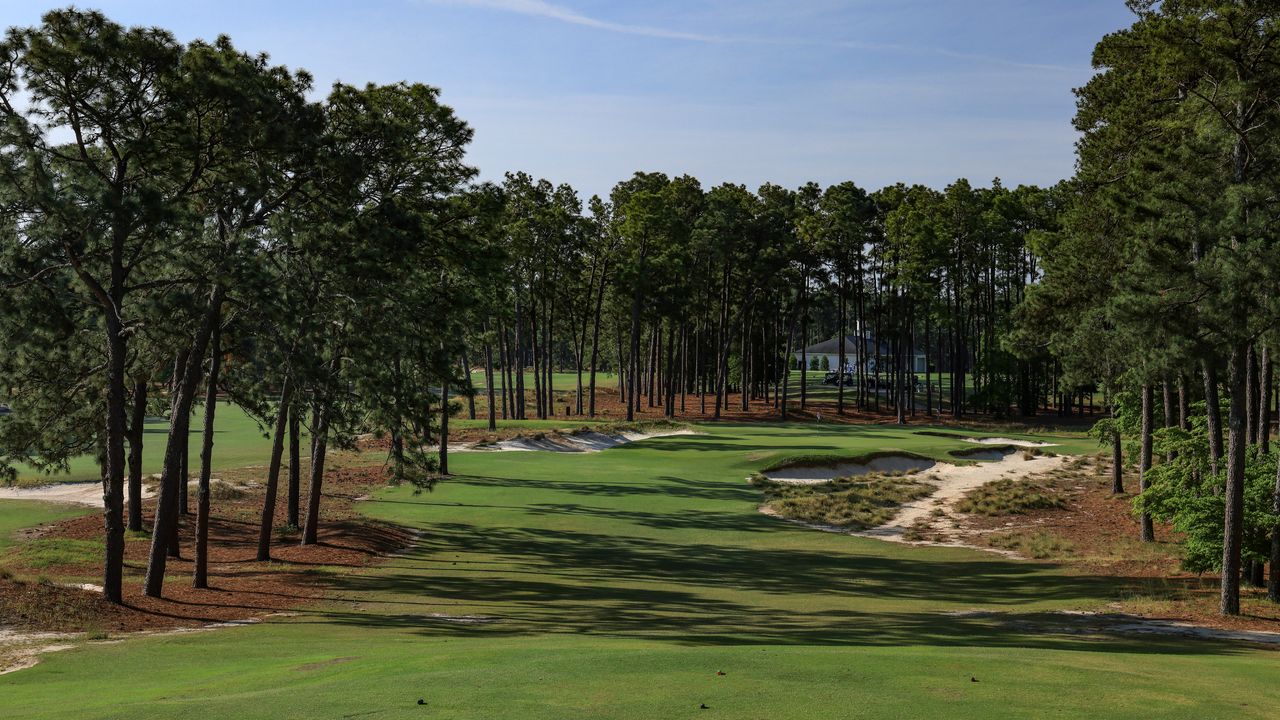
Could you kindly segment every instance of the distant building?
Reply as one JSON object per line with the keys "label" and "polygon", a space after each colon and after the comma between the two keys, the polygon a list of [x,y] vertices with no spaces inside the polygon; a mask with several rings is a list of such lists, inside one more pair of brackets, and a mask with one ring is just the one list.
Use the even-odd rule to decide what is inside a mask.
{"label": "distant building", "polygon": [[[863,345],[867,372],[875,372],[878,358],[882,358],[888,367],[892,361],[892,349],[890,344],[886,342],[877,343],[872,333],[863,333],[859,335],[848,335],[843,338],[846,368],[850,372],[856,372],[857,366],[859,336]],[[794,362],[798,364],[805,358],[811,367],[816,357],[819,368],[828,368],[833,371],[839,368],[840,338],[833,338],[794,352]],[[915,351],[912,355],[912,371],[917,374],[925,374],[927,365],[927,357],[923,352]]]}

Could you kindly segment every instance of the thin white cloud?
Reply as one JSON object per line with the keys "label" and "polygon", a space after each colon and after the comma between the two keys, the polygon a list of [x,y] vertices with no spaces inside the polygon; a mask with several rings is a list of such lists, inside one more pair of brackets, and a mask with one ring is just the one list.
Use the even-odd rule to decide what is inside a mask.
{"label": "thin white cloud", "polygon": [[969,53],[935,47],[853,41],[833,41],[797,38],[771,38],[744,36],[729,36],[689,32],[651,26],[614,22],[585,15],[569,7],[541,0],[425,0],[432,3],[479,8],[548,19],[594,29],[623,34],[701,43],[723,43],[794,46],[825,47],[859,50],[895,52],[919,55],[936,55],[955,59],[968,60],[1031,70],[1073,72],[1088,72],[1090,68],[1023,62],[985,54]]}
{"label": "thin white cloud", "polygon": [[612,22],[587,16],[567,7],[550,3],[543,0],[428,0],[440,4],[446,4],[476,7],[550,19],[581,26],[618,33],[695,42],[713,43],[734,42],[739,40],[732,38],[639,25]]}

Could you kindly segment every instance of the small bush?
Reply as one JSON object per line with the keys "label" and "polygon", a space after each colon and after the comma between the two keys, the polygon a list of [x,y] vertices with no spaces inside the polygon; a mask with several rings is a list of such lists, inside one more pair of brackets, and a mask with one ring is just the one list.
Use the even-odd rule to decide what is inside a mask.
{"label": "small bush", "polygon": [[233,501],[243,499],[246,495],[245,491],[239,487],[230,484],[225,482],[216,482],[210,484],[210,496],[211,500],[220,501]]}
{"label": "small bush", "polygon": [[1024,481],[1020,482],[1007,479],[1000,479],[986,484],[970,492],[956,504],[958,512],[988,516],[1016,515],[1039,509],[1058,509],[1066,506],[1061,499],[1053,495],[1049,488]]}
{"label": "small bush", "polygon": [[4,580],[6,581],[13,580],[15,576],[12,571],[7,568],[0,567],[0,580]]}

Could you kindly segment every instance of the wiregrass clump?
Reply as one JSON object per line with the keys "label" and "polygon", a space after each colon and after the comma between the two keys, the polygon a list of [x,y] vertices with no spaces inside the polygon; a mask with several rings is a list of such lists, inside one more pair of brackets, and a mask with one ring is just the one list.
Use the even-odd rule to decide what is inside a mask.
{"label": "wiregrass clump", "polygon": [[1059,509],[1065,507],[1063,500],[1053,494],[1051,488],[1024,481],[1016,481],[1008,479],[1000,479],[985,484],[969,493],[956,504],[956,510],[962,513],[993,517],[1007,515],[1016,515],[1039,509]]}
{"label": "wiregrass clump", "polygon": [[987,536],[987,544],[992,547],[1011,551],[1023,556],[1038,559],[1045,559],[1063,556],[1073,551],[1074,547],[1068,540],[1047,531],[1038,531],[1031,533],[1011,532]]}
{"label": "wiregrass clump", "polygon": [[754,475],[751,482],[764,493],[767,506],[780,517],[808,523],[860,530],[879,526],[893,520],[902,504],[928,496],[935,490],[935,486],[915,476],[898,474],[876,474],[850,478],[838,478],[826,483],[802,485],[775,482],[762,475]]}

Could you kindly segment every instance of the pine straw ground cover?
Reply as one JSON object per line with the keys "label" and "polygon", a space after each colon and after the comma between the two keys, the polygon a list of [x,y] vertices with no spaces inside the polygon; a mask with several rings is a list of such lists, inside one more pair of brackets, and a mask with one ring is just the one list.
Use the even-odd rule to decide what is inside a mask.
{"label": "pine straw ground cover", "polygon": [[[28,532],[25,540],[0,552],[0,616],[6,624],[41,630],[94,633],[168,629],[250,619],[314,603],[323,598],[328,579],[369,565],[410,541],[408,533],[399,527],[367,518],[353,509],[354,500],[387,483],[380,467],[359,467],[334,470],[326,475],[318,545],[299,546],[300,532],[284,527],[286,503],[282,490],[276,509],[277,524],[271,562],[256,561],[256,545],[262,497],[261,486],[230,484],[237,474],[244,482],[262,472],[254,469],[224,474],[215,488],[210,529],[210,589],[192,588],[194,514],[181,518],[181,558],[169,560],[162,599],[148,598],[141,591],[151,538],[134,532],[126,536],[125,605],[117,607],[101,599],[100,593],[73,586],[101,582],[102,520],[97,513],[59,520]],[[144,506],[144,525],[150,527],[154,500]]]}
{"label": "pine straw ground cover", "polygon": [[[1266,601],[1264,588],[1242,587],[1242,616],[1227,619],[1218,615],[1218,586],[1216,577],[1196,575],[1181,570],[1179,536],[1168,526],[1156,524],[1156,543],[1144,543],[1139,540],[1140,523],[1132,510],[1132,494],[1111,495],[1110,460],[1107,455],[1075,457],[1058,470],[1020,482],[994,481],[973,492],[956,507],[963,512],[955,517],[960,533],[973,542],[1016,552],[1024,557],[1064,564],[1079,573],[1144,580],[1139,584],[1124,585],[1109,608],[1116,611],[1232,629],[1280,631],[1280,606]],[[1136,471],[1126,469],[1126,486],[1133,490],[1138,481]]]}

